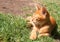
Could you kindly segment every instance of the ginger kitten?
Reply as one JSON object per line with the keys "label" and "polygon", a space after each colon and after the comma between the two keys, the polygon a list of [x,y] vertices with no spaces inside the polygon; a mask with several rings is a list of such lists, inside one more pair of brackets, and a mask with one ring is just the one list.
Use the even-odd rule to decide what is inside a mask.
{"label": "ginger kitten", "polygon": [[43,36],[50,36],[52,31],[52,29],[53,31],[56,25],[56,22],[54,18],[51,16],[50,15],[46,9],[45,7],[41,6],[38,4],[36,6],[37,8],[33,15],[29,17],[27,17],[27,20],[30,22],[27,22],[33,25],[32,30],[30,34],[30,39],[32,39],[33,40],[37,38],[37,31],[39,33],[38,36],[38,37]]}

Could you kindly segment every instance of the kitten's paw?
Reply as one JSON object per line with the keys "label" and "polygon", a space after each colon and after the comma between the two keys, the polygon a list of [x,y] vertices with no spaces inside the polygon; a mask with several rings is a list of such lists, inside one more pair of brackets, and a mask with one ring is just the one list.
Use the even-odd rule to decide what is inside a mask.
{"label": "kitten's paw", "polygon": [[28,21],[30,21],[32,17],[30,16],[25,19]]}
{"label": "kitten's paw", "polygon": [[32,40],[34,40],[38,37],[35,35],[31,35],[30,38]]}
{"label": "kitten's paw", "polygon": [[43,33],[45,34],[40,34],[39,33],[38,38],[44,36],[50,36],[50,34],[48,33]]}

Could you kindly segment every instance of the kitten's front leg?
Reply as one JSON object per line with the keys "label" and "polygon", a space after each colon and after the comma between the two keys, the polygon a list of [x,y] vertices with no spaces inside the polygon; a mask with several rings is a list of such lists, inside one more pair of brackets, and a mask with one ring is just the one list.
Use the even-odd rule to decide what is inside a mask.
{"label": "kitten's front leg", "polygon": [[32,21],[32,17],[30,16],[26,18],[27,22],[27,27],[32,27],[33,26],[31,22]]}
{"label": "kitten's front leg", "polygon": [[35,40],[37,38],[37,34],[36,33],[38,29],[35,27],[34,26],[30,34],[30,38],[31,40]]}
{"label": "kitten's front leg", "polygon": [[51,33],[50,26],[47,25],[45,26],[39,29],[41,30],[37,31],[39,32],[38,38],[41,36],[50,36],[50,31]]}

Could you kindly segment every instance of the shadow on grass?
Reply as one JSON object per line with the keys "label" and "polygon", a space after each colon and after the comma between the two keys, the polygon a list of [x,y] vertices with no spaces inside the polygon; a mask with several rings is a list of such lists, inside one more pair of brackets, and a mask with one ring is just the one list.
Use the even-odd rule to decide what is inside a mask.
{"label": "shadow on grass", "polygon": [[60,40],[60,34],[57,30],[58,26],[56,23],[56,26],[54,30],[52,31],[51,36],[52,38]]}

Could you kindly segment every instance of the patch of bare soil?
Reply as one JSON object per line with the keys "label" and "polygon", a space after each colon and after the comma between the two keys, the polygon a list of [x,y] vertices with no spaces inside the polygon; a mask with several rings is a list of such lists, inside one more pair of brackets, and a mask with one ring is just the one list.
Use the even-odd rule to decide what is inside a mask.
{"label": "patch of bare soil", "polygon": [[5,13],[18,14],[22,15],[25,14],[31,14],[33,10],[32,11],[33,3],[35,3],[31,0],[0,0],[0,12]]}

